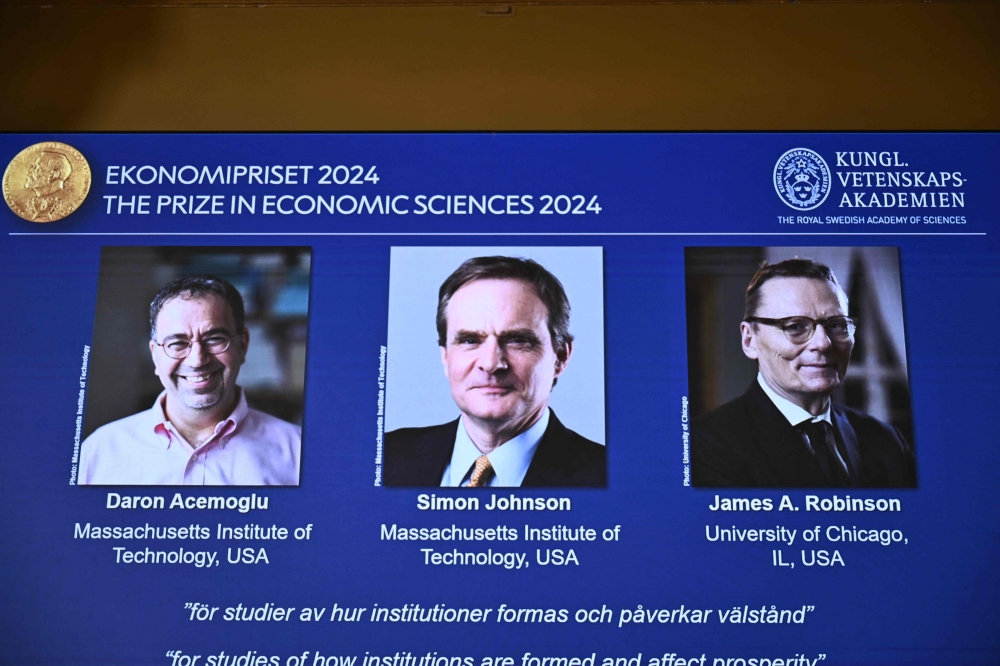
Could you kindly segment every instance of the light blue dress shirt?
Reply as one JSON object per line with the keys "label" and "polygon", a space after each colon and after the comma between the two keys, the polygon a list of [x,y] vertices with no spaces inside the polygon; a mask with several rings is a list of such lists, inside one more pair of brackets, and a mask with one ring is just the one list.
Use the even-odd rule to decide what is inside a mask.
{"label": "light blue dress shirt", "polygon": [[[486,485],[500,487],[520,487],[536,450],[548,426],[551,411],[547,407],[538,421],[521,434],[499,446],[487,455],[494,470],[495,474]],[[440,487],[454,487],[467,486],[476,459],[482,454],[472,441],[466,429],[464,415],[459,422],[451,460],[442,477]]]}

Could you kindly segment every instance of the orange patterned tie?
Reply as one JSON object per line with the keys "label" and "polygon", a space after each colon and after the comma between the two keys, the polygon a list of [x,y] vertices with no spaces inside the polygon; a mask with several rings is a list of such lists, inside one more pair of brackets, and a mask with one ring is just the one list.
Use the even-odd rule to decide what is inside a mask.
{"label": "orange patterned tie", "polygon": [[467,487],[485,487],[495,473],[488,456],[482,455],[476,459],[469,483]]}

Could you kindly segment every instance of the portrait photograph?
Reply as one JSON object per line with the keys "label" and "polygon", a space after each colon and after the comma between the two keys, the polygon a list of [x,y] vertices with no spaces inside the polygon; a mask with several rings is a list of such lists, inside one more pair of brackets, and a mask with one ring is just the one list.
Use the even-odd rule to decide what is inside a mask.
{"label": "portrait photograph", "polygon": [[435,487],[602,487],[606,486],[604,343],[603,252],[601,247],[392,247],[391,252],[388,320],[385,422],[384,485]]}
{"label": "portrait photograph", "polygon": [[106,247],[102,249],[84,418],[78,484],[87,485],[298,486],[300,479],[305,376],[312,249],[305,247]]}
{"label": "portrait photograph", "polygon": [[898,249],[894,247],[687,247],[685,251],[687,335],[692,485],[704,487],[840,487],[897,488],[916,487],[912,418]]}

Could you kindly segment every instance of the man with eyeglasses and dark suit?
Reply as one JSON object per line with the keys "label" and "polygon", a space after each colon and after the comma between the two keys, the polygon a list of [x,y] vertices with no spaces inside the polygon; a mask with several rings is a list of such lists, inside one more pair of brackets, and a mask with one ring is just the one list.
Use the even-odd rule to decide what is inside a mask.
{"label": "man with eyeglasses and dark suit", "polygon": [[867,414],[831,403],[831,395],[845,379],[854,343],[856,324],[848,315],[848,298],[829,267],[811,260],[798,258],[761,266],[747,287],[745,315],[740,327],[743,353],[758,363],[758,376],[742,396],[692,420],[692,485],[706,487],[916,487],[913,452],[898,430]]}
{"label": "man with eyeglasses and dark suit", "polygon": [[249,407],[236,379],[245,360],[250,336],[244,324],[244,303],[238,291],[224,279],[207,276],[185,276],[162,288],[150,305],[151,338],[148,344],[156,372],[164,388],[151,409],[100,427],[82,445],[78,482],[82,485],[298,485],[301,439],[299,427]]}

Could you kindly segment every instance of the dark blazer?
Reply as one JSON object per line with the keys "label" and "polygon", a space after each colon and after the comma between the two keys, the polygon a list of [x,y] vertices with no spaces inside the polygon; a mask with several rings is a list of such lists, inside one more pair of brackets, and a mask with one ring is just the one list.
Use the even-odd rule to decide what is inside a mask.
{"label": "dark blazer", "polygon": [[[748,391],[738,398],[694,419],[691,425],[691,472],[693,486],[715,487],[832,487],[800,434],[788,421],[754,379]],[[874,488],[917,487],[913,451],[895,428],[859,411],[834,404],[831,410],[835,436],[850,460],[852,486]]]}
{"label": "dark blazer", "polygon": [[[552,411],[549,421],[520,487],[606,487],[606,448],[563,426]],[[420,428],[401,428],[385,434],[384,451],[383,484],[387,486],[438,486],[452,457],[459,419],[445,424]]]}

